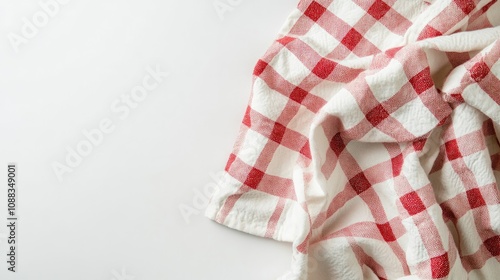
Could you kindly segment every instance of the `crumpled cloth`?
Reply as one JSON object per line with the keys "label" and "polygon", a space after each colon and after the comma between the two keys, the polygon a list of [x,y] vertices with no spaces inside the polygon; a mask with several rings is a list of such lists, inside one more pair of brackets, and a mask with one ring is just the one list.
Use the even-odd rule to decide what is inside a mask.
{"label": "crumpled cloth", "polygon": [[316,1],[302,0],[289,16],[275,41],[255,66],[251,96],[236,143],[227,163],[221,182],[206,211],[208,217],[231,228],[293,244],[292,268],[279,279],[500,279],[500,28],[500,3],[495,1],[449,0],[420,1],[414,0],[354,0]]}

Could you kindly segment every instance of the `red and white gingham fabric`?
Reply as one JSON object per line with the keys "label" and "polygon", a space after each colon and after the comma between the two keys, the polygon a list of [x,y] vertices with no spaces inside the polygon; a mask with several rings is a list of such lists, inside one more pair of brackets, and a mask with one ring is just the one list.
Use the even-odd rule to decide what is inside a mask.
{"label": "red and white gingham fabric", "polygon": [[255,66],[252,94],[234,149],[228,161],[223,178],[206,211],[208,217],[224,225],[256,235],[293,243],[292,269],[279,279],[500,279],[500,26],[500,4],[495,1],[451,0],[352,0],[318,1],[302,0],[288,18],[277,39]]}

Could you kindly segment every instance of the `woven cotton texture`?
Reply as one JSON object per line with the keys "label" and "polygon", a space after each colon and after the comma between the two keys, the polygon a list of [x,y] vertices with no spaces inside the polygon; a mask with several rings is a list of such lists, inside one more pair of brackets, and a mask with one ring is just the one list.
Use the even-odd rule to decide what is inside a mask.
{"label": "woven cotton texture", "polygon": [[208,217],[226,226],[256,235],[294,243],[291,269],[279,279],[500,279],[500,61],[500,4],[495,1],[449,0],[422,1],[397,0],[371,1],[357,0],[313,1],[303,0],[289,16],[276,40],[255,66],[251,96],[236,143],[227,163],[224,175],[206,211]]}

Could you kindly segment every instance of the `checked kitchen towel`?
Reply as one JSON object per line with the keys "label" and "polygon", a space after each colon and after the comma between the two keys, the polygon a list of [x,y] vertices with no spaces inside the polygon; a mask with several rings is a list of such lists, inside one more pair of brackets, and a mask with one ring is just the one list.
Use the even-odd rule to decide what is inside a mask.
{"label": "checked kitchen towel", "polygon": [[293,243],[292,268],[279,279],[500,279],[500,2],[488,0],[350,0],[318,1],[302,0],[286,21],[277,39],[254,67],[252,93],[234,149],[228,160],[223,178],[206,211],[208,217],[229,227],[256,235]]}

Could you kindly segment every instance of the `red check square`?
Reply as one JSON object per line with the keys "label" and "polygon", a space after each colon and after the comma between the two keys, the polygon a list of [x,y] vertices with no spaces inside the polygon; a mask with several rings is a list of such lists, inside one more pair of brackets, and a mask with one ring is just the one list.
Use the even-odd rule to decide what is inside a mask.
{"label": "red check square", "polygon": [[474,0],[454,0],[455,4],[467,15],[472,11],[474,10],[476,6],[474,2]]}
{"label": "red check square", "polygon": [[297,102],[298,103],[302,103],[302,102],[308,94],[308,92],[304,90],[299,87],[297,87],[291,92],[290,96],[290,100],[291,99]]}
{"label": "red check square", "polygon": [[348,32],[342,40],[341,43],[345,46],[351,51],[356,47],[363,37],[356,29],[353,28],[348,31]]}
{"label": "red check square", "polygon": [[432,277],[433,279],[442,278],[448,275],[449,274],[450,266],[447,253],[437,257],[431,258],[431,265]]}
{"label": "red check square", "polygon": [[365,191],[372,186],[371,185],[371,184],[363,173],[361,173],[363,172],[359,173],[349,180],[350,185],[351,185],[356,192],[358,194],[359,194]]}
{"label": "red check square", "polygon": [[494,256],[500,256],[500,235],[496,235],[484,241],[484,244],[488,251]]}
{"label": "red check square", "polygon": [[337,64],[334,62],[328,59],[324,58],[322,58],[315,66],[312,71],[314,74],[323,79],[326,79],[335,68]]}
{"label": "red check square", "polygon": [[428,67],[423,70],[411,78],[409,81],[412,86],[417,93],[417,94],[421,94],[422,93],[433,86],[434,84],[430,74],[430,68]]}
{"label": "red check square", "polygon": [[265,69],[268,65],[269,64],[262,60],[259,60],[255,66],[254,69],[253,73],[255,76],[259,76]]}
{"label": "red check square", "polygon": [[426,208],[422,201],[418,195],[415,191],[412,192],[407,194],[401,197],[400,200],[401,201],[403,206],[408,212],[412,216],[417,214],[425,210]]}
{"label": "red check square", "polygon": [[258,185],[264,176],[264,172],[255,168],[252,168],[247,177],[244,183],[246,185],[250,187],[251,188],[256,189]]}
{"label": "red check square", "polygon": [[419,36],[418,39],[419,40],[423,40],[423,39],[435,37],[443,35],[442,34],[442,33],[431,26],[427,25],[422,31]]}
{"label": "red check square", "polygon": [[304,14],[305,15],[311,19],[316,22],[323,14],[326,10],[327,9],[320,4],[315,1],[313,1],[308,7],[305,11]]}
{"label": "red check square", "polygon": [[376,0],[368,10],[367,12],[373,17],[377,20],[381,19],[387,12],[391,9],[389,5],[388,5],[384,2],[380,0]]}
{"label": "red check square", "polygon": [[278,42],[284,46],[285,46],[289,43],[295,40],[295,38],[287,36],[285,36],[281,38],[276,41]]}
{"label": "red check square", "polygon": [[389,114],[380,103],[366,114],[366,118],[373,126],[377,126],[379,124],[388,117],[389,117]]}
{"label": "red check square", "polygon": [[451,161],[462,157],[461,153],[460,152],[457,140],[455,139],[456,140],[452,140],[445,143],[445,148],[448,159]]}
{"label": "red check square", "polygon": [[403,156],[404,155],[400,154],[399,155],[393,158],[391,158],[391,163],[393,172],[393,176],[398,176],[401,172],[402,167],[403,163]]}
{"label": "red check square", "polygon": [[381,224],[377,224],[377,226],[379,230],[385,241],[390,242],[395,241],[396,239],[396,238],[388,221],[387,223]]}
{"label": "red check square", "polygon": [[472,78],[473,79],[477,82],[479,82],[487,76],[490,71],[489,67],[488,66],[485,62],[481,61],[482,62],[477,63],[469,70]]}
{"label": "red check square", "polygon": [[477,188],[473,188],[475,189],[468,190],[466,193],[469,203],[472,209],[480,207],[487,204],[486,203],[482,195],[481,194],[480,190]]}
{"label": "red check square", "polygon": [[337,133],[337,134],[333,136],[330,142],[330,147],[338,157],[346,147],[342,138],[340,135],[340,133]]}
{"label": "red check square", "polygon": [[275,123],[275,124],[269,138],[270,139],[278,143],[281,143],[281,141],[286,130],[286,127],[279,123]]}

